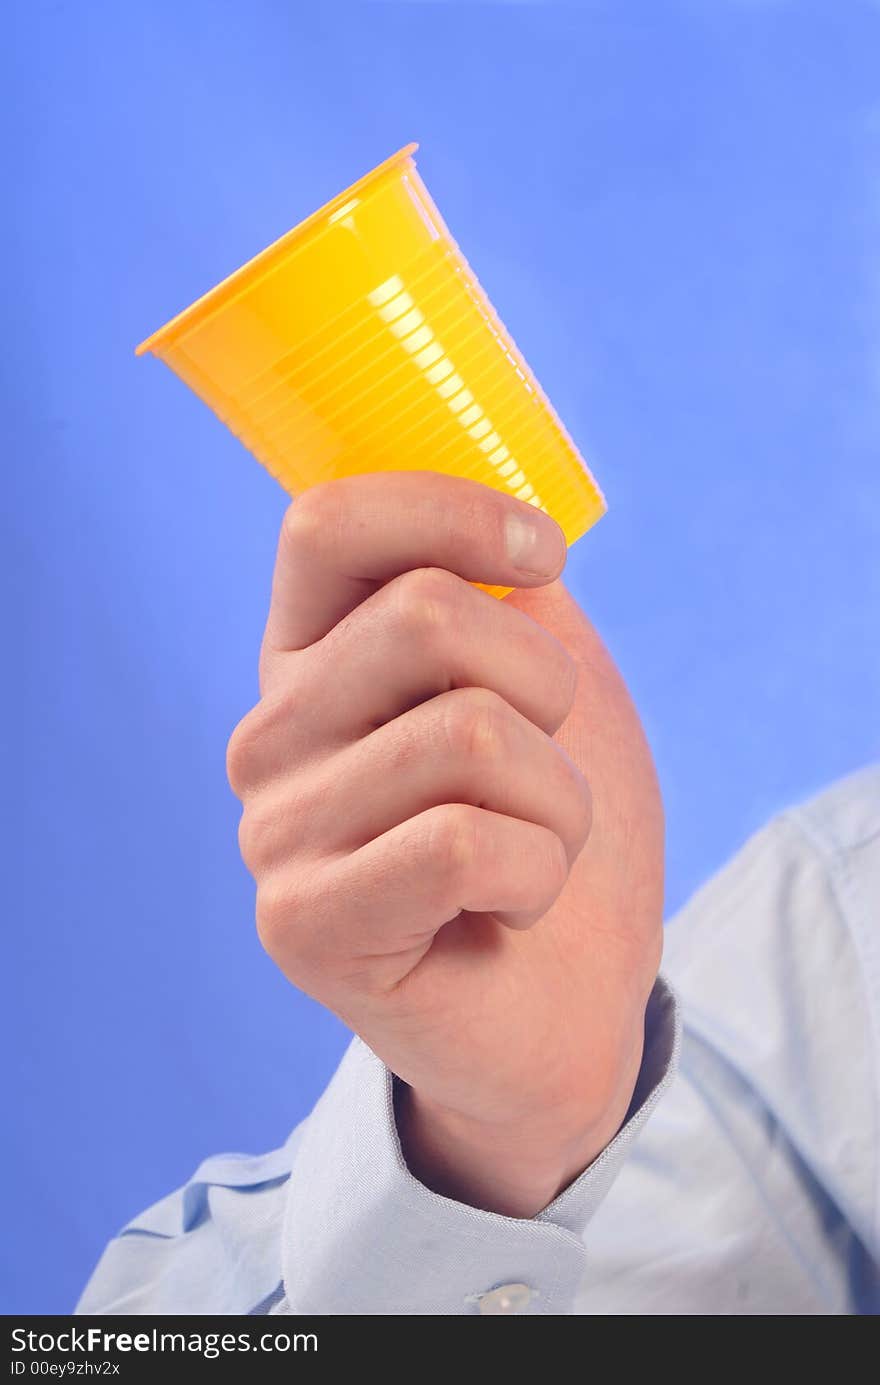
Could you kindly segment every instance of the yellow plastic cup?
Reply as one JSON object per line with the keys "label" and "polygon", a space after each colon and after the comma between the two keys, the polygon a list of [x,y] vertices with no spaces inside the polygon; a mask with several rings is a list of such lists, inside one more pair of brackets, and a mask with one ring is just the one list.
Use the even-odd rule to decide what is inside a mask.
{"label": "yellow plastic cup", "polygon": [[[419,176],[410,143],[257,255],[137,347],[159,357],[198,394],[291,495],[330,478],[381,470],[438,470],[479,480],[544,510],[560,524],[570,546],[606,512],[603,494],[529,367],[501,323]],[[514,589],[474,583],[499,597]]]}

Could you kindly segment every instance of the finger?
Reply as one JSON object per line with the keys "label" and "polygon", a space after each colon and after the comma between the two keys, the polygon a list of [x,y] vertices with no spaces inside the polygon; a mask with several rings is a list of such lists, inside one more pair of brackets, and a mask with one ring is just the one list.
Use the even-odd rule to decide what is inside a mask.
{"label": "finger", "polygon": [[388,471],[335,479],[304,491],[288,509],[280,536],[266,636],[268,650],[299,650],[325,635],[343,616],[379,586],[407,569],[424,566],[444,567],[467,580],[495,585],[536,586],[554,579],[563,568],[567,552],[564,534],[554,520],[533,505],[473,480],[432,471]]}
{"label": "finger", "polygon": [[346,880],[358,880],[359,927],[379,948],[391,925],[405,938],[415,925],[429,937],[463,912],[491,915],[500,922],[516,927],[528,927],[547,912],[567,882],[569,866],[561,840],[543,826],[465,804],[446,804],[434,808],[390,830],[332,866],[328,886],[332,892],[334,876],[342,889]]}
{"label": "finger", "polygon": [[[550,736],[558,730],[570,711],[577,689],[578,667],[561,641],[523,611],[496,599],[443,569],[417,569],[396,578],[346,616],[317,646],[279,657],[267,682],[267,690],[277,689],[282,700],[277,729],[288,739],[280,761],[290,762],[314,751],[316,744],[343,744],[367,734],[420,703],[455,688],[488,688]],[[285,690],[295,689],[296,711],[285,712]]]}
{"label": "finger", "polygon": [[562,842],[547,828],[466,804],[444,804],[405,821],[355,852],[332,859],[310,876],[301,875],[295,892],[288,893],[289,874],[282,871],[264,877],[258,890],[257,914],[260,937],[270,954],[285,956],[285,970],[306,980],[338,973],[342,958],[346,967],[374,966],[389,958],[396,976],[413,969],[438,931],[464,912],[487,915],[514,928],[528,926],[549,910],[568,878],[568,862]]}
{"label": "finger", "polygon": [[445,803],[463,803],[545,826],[563,842],[570,867],[583,847],[590,829],[591,795],[585,777],[560,745],[495,694],[476,687],[445,693],[413,709],[307,771],[300,780],[293,810],[286,782],[260,806],[259,855],[247,862],[256,873],[280,866],[289,855],[291,839],[305,858],[356,850],[406,820]]}

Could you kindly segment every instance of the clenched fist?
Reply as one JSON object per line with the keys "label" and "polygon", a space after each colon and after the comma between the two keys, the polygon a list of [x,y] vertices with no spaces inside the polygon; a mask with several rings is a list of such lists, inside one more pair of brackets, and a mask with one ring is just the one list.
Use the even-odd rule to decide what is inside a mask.
{"label": "clenched fist", "polygon": [[[283,525],[260,664],[261,700],[232,733],[228,755],[229,782],[243,803],[239,846],[257,885],[257,927],[262,943],[286,976],[353,1028],[399,1078],[397,1120],[408,1165],[423,1182],[448,1196],[512,1216],[532,1217],[588,1165],[620,1129],[641,1063],[645,1009],[659,963],[662,933],[663,817],[651,756],[624,683],[597,635],[559,579],[567,555],[561,529],[538,509],[476,482],[433,472],[388,472],[335,480],[307,490],[290,506]],[[502,601],[470,584],[475,581],[518,588]]]}

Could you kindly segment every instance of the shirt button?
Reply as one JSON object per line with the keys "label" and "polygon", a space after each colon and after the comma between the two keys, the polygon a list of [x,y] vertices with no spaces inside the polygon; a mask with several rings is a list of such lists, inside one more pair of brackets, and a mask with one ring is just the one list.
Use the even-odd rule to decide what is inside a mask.
{"label": "shirt button", "polygon": [[514,1315],[520,1313],[529,1303],[532,1297],[532,1289],[523,1283],[510,1283],[496,1288],[482,1295],[479,1300],[479,1311],[481,1315]]}

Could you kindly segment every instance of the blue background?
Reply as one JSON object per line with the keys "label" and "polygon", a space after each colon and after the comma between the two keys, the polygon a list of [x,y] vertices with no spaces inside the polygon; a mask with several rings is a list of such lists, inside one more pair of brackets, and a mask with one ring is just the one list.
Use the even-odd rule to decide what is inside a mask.
{"label": "blue background", "polygon": [[237,855],[238,806],[225,782],[225,740],[257,696],[255,665],[284,493],[169,371],[132,355],[137,341],[328,197],[410,139],[420,140],[419,167],[470,261],[608,491],[610,515],[571,552],[567,579],[617,656],[644,713],[669,808],[669,911],[774,811],[877,755],[880,382],[880,8],[857,0],[523,3],[57,2],[30,0],[7,7],[2,80],[12,133],[6,177],[3,488],[5,884],[4,1048],[7,1099],[0,1165],[5,1198],[0,1309],[69,1311],[106,1240],[134,1213],[181,1183],[206,1153],[274,1147],[319,1095],[348,1038],[342,1026],[288,986],[261,952],[252,926],[253,885]]}

